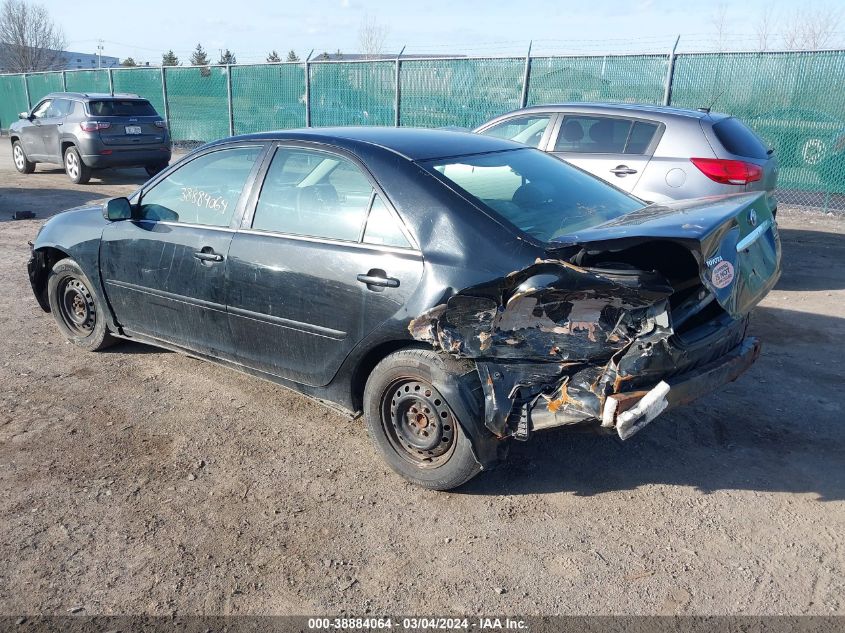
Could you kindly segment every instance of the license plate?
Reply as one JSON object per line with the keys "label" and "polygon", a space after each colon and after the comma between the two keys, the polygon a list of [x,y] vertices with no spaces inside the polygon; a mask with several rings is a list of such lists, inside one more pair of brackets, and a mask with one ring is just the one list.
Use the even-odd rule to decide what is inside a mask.
{"label": "license plate", "polygon": [[138,135],[142,134],[142,130],[141,126],[125,126],[125,133],[128,135]]}

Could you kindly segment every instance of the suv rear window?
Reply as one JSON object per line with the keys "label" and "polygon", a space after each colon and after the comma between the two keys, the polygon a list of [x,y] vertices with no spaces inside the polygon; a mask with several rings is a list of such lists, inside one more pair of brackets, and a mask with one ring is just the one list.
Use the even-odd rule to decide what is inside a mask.
{"label": "suv rear window", "polygon": [[96,101],[90,101],[88,105],[89,111],[93,116],[158,116],[155,109],[147,100],[100,100]]}
{"label": "suv rear window", "polygon": [[748,158],[759,159],[766,159],[768,155],[768,148],[757,135],[738,119],[731,117],[723,120],[713,125],[713,129],[716,136],[725,149],[732,154]]}

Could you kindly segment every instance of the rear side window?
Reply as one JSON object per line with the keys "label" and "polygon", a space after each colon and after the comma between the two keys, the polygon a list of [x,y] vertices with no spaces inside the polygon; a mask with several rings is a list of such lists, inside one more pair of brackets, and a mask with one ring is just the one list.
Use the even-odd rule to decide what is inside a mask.
{"label": "rear side window", "polygon": [[527,115],[510,118],[495,125],[479,133],[485,135],[515,141],[532,147],[537,148],[550,121],[552,115]]}
{"label": "rear side window", "polygon": [[560,152],[610,154],[644,154],[658,130],[659,124],[627,119],[584,115],[570,116],[564,118],[553,151]]}
{"label": "rear side window", "polygon": [[738,119],[731,117],[723,120],[712,126],[718,140],[729,153],[739,156],[756,159],[766,159],[768,155],[768,149],[764,143],[757,135]]}
{"label": "rear side window", "polygon": [[90,101],[88,107],[92,116],[155,116],[158,114],[152,105],[146,100],[98,100],[94,101]]}

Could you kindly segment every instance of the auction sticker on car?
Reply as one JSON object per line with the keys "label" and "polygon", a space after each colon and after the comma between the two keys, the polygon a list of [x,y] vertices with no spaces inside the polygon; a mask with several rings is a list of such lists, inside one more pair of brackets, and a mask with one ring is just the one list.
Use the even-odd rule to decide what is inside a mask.
{"label": "auction sticker on car", "polygon": [[729,261],[721,261],[711,270],[711,281],[714,286],[719,289],[724,288],[730,284],[734,277],[734,267]]}
{"label": "auction sticker on car", "polygon": [[138,135],[142,133],[142,131],[141,126],[125,126],[125,133],[128,135]]}

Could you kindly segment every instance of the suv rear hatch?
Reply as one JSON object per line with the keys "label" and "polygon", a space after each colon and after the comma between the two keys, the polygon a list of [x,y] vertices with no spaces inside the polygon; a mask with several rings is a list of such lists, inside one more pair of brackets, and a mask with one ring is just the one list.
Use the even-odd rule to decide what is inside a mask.
{"label": "suv rear hatch", "polygon": [[154,145],[164,143],[166,136],[166,129],[161,126],[162,119],[151,104],[147,101],[142,99],[105,99],[90,101],[88,105],[89,115],[101,123],[107,123],[108,127],[100,127],[99,132],[102,141],[105,145],[116,146]]}

